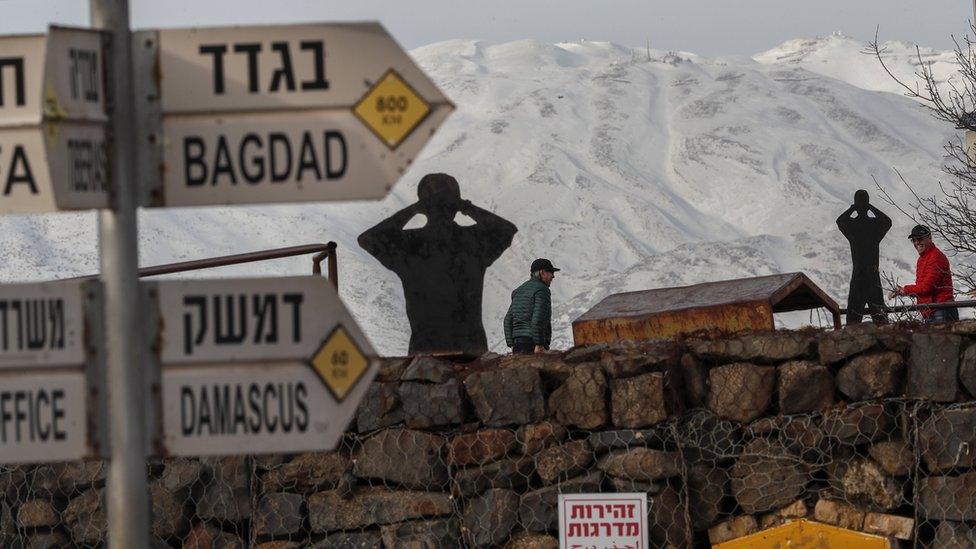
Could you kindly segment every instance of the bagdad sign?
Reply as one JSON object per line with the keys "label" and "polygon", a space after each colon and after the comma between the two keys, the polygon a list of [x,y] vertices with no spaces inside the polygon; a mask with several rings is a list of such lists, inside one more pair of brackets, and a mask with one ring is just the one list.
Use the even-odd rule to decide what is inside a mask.
{"label": "bagdad sign", "polygon": [[51,26],[47,35],[11,36],[0,38],[0,213],[43,212],[107,207],[108,201],[106,130],[108,121],[103,84],[103,58],[102,35],[96,31]]}
{"label": "bagdad sign", "polygon": [[194,280],[155,282],[162,327],[160,348],[164,445],[170,455],[205,455],[294,452],[332,449],[344,432],[378,367],[373,349],[325,277],[312,276],[265,279]]}
{"label": "bagdad sign", "polygon": [[29,284],[0,285],[0,463],[19,463],[75,460],[94,456],[90,426],[88,379],[86,375],[87,352],[84,310],[87,290],[94,282],[48,282]]}
{"label": "bagdad sign", "polygon": [[376,199],[384,197],[454,106],[377,22],[257,27],[237,27],[143,31],[134,43],[142,45],[140,66],[158,68],[159,80],[139,77],[138,84],[154,86],[136,96],[158,98],[138,106],[149,126],[156,126],[161,136],[147,139],[146,158],[158,158],[159,171],[152,174],[156,186],[151,205],[166,206]]}

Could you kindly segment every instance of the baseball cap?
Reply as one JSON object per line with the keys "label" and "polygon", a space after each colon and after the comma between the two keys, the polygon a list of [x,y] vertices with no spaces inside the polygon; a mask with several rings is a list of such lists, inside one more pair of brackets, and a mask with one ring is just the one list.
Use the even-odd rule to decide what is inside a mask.
{"label": "baseball cap", "polygon": [[930,235],[931,233],[930,229],[926,226],[922,225],[916,225],[912,230],[908,238],[912,239],[925,237]]}
{"label": "baseball cap", "polygon": [[542,270],[552,273],[554,273],[561,270],[554,267],[551,261],[543,258],[540,258],[533,261],[531,265],[530,272],[533,273]]}

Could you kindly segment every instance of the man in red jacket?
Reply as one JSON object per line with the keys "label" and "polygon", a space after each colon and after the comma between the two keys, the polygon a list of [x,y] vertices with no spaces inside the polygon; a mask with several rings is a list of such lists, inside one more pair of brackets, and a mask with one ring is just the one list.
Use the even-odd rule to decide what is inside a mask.
{"label": "man in red jacket", "polygon": [[[908,296],[915,297],[918,304],[950,302],[954,301],[951,270],[947,257],[933,242],[929,228],[923,225],[918,225],[913,228],[909,237],[919,255],[916,270],[916,283],[898,287],[891,292],[891,296]],[[950,308],[948,309],[922,309],[921,314],[925,322],[942,322],[958,320],[958,309]]]}

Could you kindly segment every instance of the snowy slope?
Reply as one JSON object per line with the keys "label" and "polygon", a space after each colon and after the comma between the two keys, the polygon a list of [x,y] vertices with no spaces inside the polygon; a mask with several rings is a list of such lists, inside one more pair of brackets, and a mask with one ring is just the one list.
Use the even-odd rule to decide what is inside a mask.
{"label": "snowy slope", "polygon": [[[142,261],[145,265],[281,246],[332,240],[339,242],[340,292],[382,353],[404,353],[408,336],[399,281],[356,246],[357,234],[416,199],[416,183],[425,172],[444,171],[458,177],[464,197],[513,221],[520,229],[510,250],[487,272],[484,318],[491,346],[502,348],[501,322],[511,289],[524,279],[531,259],[545,255],[564,269],[554,284],[556,345],[571,345],[570,321],[608,293],[802,269],[843,302],[849,272],[848,245],[832,224],[858,188],[874,189],[873,176],[904,202],[909,198],[892,170],[893,166],[916,183],[935,183],[943,158],[942,144],[953,132],[929,117],[916,103],[892,93],[879,78],[867,75],[867,58],[838,36],[818,41],[792,41],[752,59],[713,59],[651,51],[651,57],[605,42],[553,44],[525,41],[497,44],[463,40],[432,44],[411,53],[459,107],[386,200],[372,203],[144,211],[140,216]],[[0,275],[5,280],[34,280],[97,271],[94,215],[59,215],[0,217]],[[888,209],[896,224],[883,246],[884,269],[909,278],[915,253],[903,238],[911,223]],[[307,272],[310,261],[303,258],[212,271],[209,276],[293,274]]]}

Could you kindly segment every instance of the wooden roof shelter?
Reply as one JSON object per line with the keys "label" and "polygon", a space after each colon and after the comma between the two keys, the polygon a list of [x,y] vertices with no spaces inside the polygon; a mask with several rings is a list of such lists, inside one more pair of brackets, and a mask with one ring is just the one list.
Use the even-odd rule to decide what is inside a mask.
{"label": "wooden roof shelter", "polygon": [[822,307],[828,309],[832,315],[835,328],[839,328],[841,322],[839,305],[804,274],[797,272],[704,283],[687,286],[628,292],[610,295],[573,322],[574,341],[577,345],[633,339],[662,339],[704,330],[735,332],[747,330],[770,330],[775,328],[773,317],[774,313],[813,309]]}

